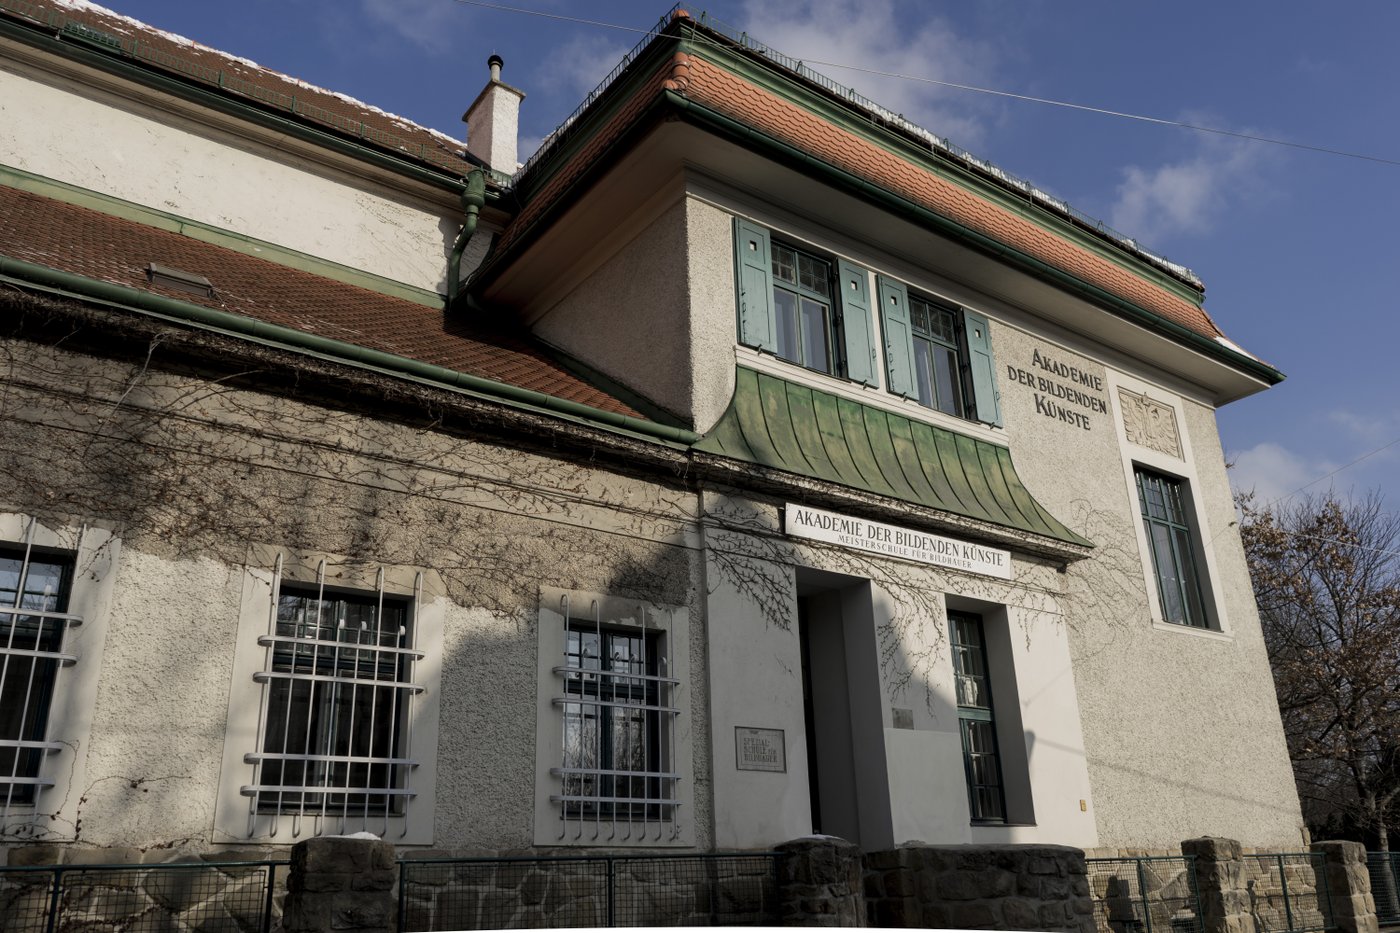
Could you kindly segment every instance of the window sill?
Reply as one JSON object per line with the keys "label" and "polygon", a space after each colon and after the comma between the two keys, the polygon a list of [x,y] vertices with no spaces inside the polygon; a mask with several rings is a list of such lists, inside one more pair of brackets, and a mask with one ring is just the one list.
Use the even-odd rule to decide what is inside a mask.
{"label": "window sill", "polygon": [[1195,627],[1181,624],[1171,623],[1155,618],[1152,621],[1152,628],[1157,631],[1187,635],[1216,641],[1233,642],[1233,634],[1212,629]]}
{"label": "window sill", "polygon": [[909,418],[941,427],[953,432],[980,439],[1002,447],[1007,446],[1006,431],[983,423],[956,417],[924,406],[915,401],[892,394],[882,386],[867,386],[840,376],[819,372],[737,343],[735,349],[737,362],[746,367],[778,377],[792,383],[822,390]]}

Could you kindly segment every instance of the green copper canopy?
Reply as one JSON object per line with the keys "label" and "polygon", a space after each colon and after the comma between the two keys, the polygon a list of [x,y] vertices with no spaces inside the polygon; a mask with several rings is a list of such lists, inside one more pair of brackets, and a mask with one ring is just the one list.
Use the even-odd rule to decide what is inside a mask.
{"label": "green copper canopy", "polygon": [[1035,501],[1017,474],[1008,449],[767,374],[739,366],[735,394],[729,408],[696,449],[828,481],[1078,545],[1092,545],[1057,520]]}

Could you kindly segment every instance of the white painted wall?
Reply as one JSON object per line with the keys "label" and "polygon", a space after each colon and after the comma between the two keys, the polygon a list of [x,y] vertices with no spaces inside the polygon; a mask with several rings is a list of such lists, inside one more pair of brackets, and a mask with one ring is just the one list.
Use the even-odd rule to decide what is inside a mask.
{"label": "white painted wall", "polygon": [[703,430],[712,426],[726,410],[734,390],[734,296],[728,214],[686,197],[673,203],[652,223],[606,259],[575,288],[534,324],[535,334]]}
{"label": "white painted wall", "polygon": [[12,60],[0,62],[0,163],[292,249],[426,289],[444,291],[447,260],[460,222],[450,193],[414,195],[298,155],[284,136],[275,142],[227,132],[200,118],[193,106],[163,101],[149,94],[121,97]]}

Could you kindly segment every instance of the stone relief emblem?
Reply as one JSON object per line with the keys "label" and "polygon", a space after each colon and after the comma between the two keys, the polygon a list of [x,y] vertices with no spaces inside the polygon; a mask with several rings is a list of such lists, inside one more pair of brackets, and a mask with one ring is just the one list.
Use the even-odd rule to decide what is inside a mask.
{"label": "stone relief emblem", "polygon": [[1128,440],[1132,443],[1170,455],[1180,459],[1182,455],[1175,410],[1170,406],[1154,400],[1143,394],[1134,393],[1120,387],[1118,391],[1125,431]]}

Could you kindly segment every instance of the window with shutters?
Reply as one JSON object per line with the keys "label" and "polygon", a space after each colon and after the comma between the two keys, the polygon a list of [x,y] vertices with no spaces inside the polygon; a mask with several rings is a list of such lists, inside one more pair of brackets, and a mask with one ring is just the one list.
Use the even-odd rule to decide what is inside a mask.
{"label": "window with shutters", "polygon": [[880,357],[871,288],[873,280],[878,298],[880,332],[884,345],[884,385],[890,392],[951,416],[1000,426],[1001,418],[988,319],[971,311],[916,293],[903,283],[841,258],[818,255],[742,218],[735,220],[735,236],[739,342],[785,361],[872,387],[880,386]]}
{"label": "window with shutters", "polygon": [[868,385],[876,385],[869,290],[869,271],[847,261],[828,257],[773,237],[769,230],[740,219],[735,226],[738,287],[739,342],[814,371],[839,376]]}
{"label": "window with shutters", "polygon": [[881,276],[878,284],[882,328],[886,346],[886,366],[889,391],[948,414],[995,425],[1001,424],[995,373],[987,319],[968,310],[948,305],[910,291],[903,283]]}

